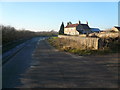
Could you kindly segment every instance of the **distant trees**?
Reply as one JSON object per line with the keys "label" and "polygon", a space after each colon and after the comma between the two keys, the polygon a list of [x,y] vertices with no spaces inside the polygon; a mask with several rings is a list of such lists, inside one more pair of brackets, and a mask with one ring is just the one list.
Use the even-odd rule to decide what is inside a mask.
{"label": "distant trees", "polygon": [[27,39],[31,38],[35,36],[34,32],[27,30],[17,30],[13,27],[9,26],[5,26],[1,25],[0,27],[2,32],[2,43],[3,45],[8,43],[11,42],[23,39]]}
{"label": "distant trees", "polygon": [[52,31],[44,32],[46,31],[39,32],[35,32],[27,30],[21,29],[23,30],[18,30],[13,27],[9,26],[6,26],[0,25],[0,32],[2,32],[1,36],[2,34],[2,44],[5,45],[9,43],[11,43],[15,41],[23,40],[28,39],[35,37],[42,36],[48,36],[57,35],[58,33],[53,30]]}
{"label": "distant trees", "polygon": [[62,35],[64,34],[64,24],[63,21],[60,27],[59,34]]}
{"label": "distant trees", "polygon": [[49,31],[36,32],[35,35],[38,36],[51,36],[58,35],[58,32],[57,32],[53,30]]}

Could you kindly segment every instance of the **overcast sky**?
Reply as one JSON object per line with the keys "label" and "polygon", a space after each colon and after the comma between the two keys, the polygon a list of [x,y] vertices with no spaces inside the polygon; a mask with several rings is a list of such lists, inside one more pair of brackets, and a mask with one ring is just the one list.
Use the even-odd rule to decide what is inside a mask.
{"label": "overcast sky", "polygon": [[14,27],[19,29],[23,28],[35,31],[48,31],[53,30],[58,31],[62,22],[64,22],[65,27],[67,25],[65,24],[69,21],[71,21],[73,23],[78,23],[79,19],[82,23],[86,23],[87,20],[88,22],[90,27],[96,27],[101,29],[105,29],[110,28],[114,26],[118,25],[118,3],[116,2],[1,2],[0,5],[0,24],[6,25],[10,25]]}

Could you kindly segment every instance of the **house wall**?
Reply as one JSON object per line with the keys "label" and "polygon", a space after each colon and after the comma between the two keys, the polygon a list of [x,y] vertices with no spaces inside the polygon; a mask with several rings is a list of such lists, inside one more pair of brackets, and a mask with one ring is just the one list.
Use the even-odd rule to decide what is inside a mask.
{"label": "house wall", "polygon": [[73,27],[69,28],[64,28],[64,34],[71,35],[79,35],[79,33],[76,29],[76,27]]}

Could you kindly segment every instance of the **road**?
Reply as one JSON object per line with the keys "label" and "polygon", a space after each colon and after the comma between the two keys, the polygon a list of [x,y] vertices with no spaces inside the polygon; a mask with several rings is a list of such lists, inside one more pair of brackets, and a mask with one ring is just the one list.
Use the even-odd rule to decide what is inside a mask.
{"label": "road", "polygon": [[94,56],[79,56],[59,51],[50,46],[48,42],[44,40],[40,40],[37,38],[33,40],[32,39],[30,44],[29,44],[23,49],[18,53],[8,62],[3,67],[3,88],[118,88],[118,55],[114,55]]}
{"label": "road", "polygon": [[30,66],[32,59],[32,54],[34,51],[39,40],[45,39],[43,38],[34,38],[27,44],[26,45],[26,46],[20,51],[16,54],[6,63],[2,66],[2,87],[5,88],[14,88],[16,86],[21,84],[20,80],[19,79],[21,78],[21,74],[23,74]]}

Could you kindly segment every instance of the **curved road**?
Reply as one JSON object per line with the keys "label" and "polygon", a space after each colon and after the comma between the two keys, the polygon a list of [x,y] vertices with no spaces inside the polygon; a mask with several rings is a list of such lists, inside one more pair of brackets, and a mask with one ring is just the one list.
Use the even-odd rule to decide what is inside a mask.
{"label": "curved road", "polygon": [[36,38],[30,41],[32,42],[29,44],[12,58],[12,59],[3,66],[3,88],[118,88],[118,65],[118,55],[114,55],[94,56],[78,56],[70,54],[65,52],[61,52],[55,49],[51,46],[50,46],[48,42],[44,40],[39,40],[39,38]]}

